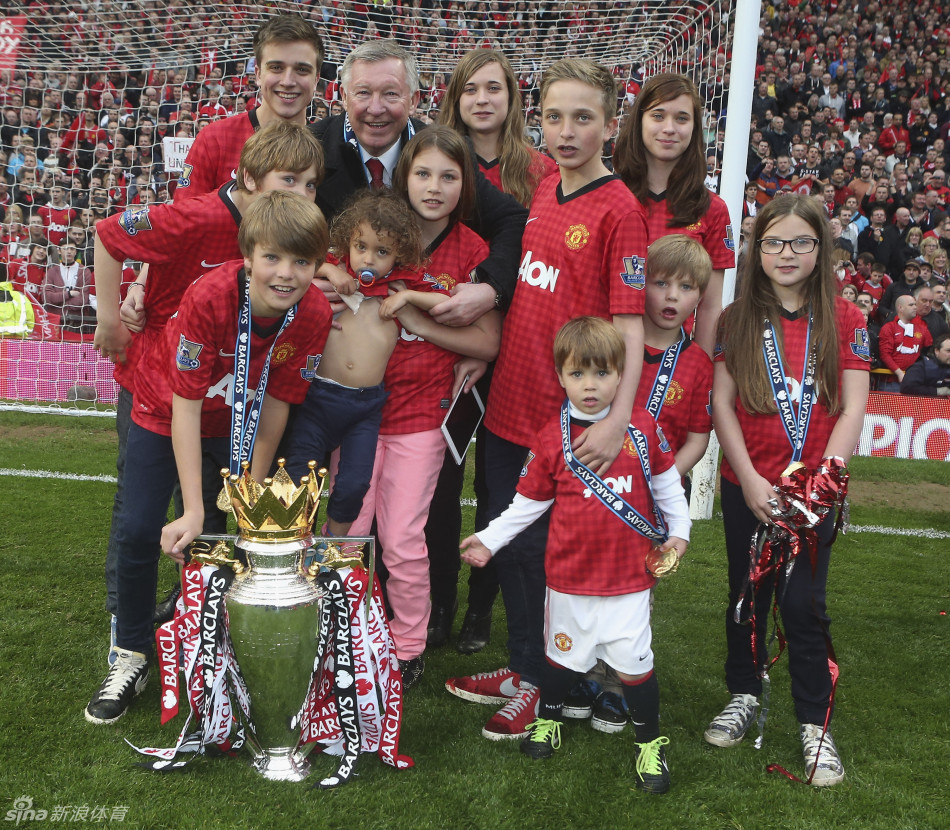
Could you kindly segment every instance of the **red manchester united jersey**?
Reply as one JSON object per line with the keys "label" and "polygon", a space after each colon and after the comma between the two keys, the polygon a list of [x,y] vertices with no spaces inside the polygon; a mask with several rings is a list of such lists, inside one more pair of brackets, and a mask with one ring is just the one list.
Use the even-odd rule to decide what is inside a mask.
{"label": "red manchester united jersey", "polygon": [[[654,543],[628,526],[594,495],[566,466],[562,450],[560,421],[554,418],[546,424],[533,440],[517,491],[528,498],[539,501],[554,500],[545,558],[546,583],[551,589],[568,594],[611,596],[637,592],[651,588],[655,581],[646,571],[645,557]],[[653,502],[636,449],[628,435],[619,454],[603,478],[608,486],[654,526]],[[631,424],[643,433],[648,442],[651,473],[654,477],[674,466],[674,457],[653,419],[642,409],[634,407]],[[585,427],[571,425],[573,441]]]}
{"label": "red manchester united jersey", "polygon": [[[172,394],[192,400],[202,400],[202,437],[221,437],[230,435],[234,377],[234,357],[238,326],[240,283],[244,280],[243,261],[237,260],[223,265],[194,282],[184,294],[179,312],[168,323],[157,347],[143,357],[134,395],[133,418],[140,426],[162,435],[171,435]],[[296,316],[275,341],[283,320],[253,318],[247,385],[248,401],[253,398],[269,349],[273,347],[266,392],[276,399],[290,403],[302,403],[309,387],[308,371],[316,367],[322,354],[332,316],[325,295],[312,285],[299,303]]]}
{"label": "red manchester united jersey", "polygon": [[[712,428],[711,410],[712,362],[706,353],[693,341],[687,340],[679,355],[672,378],[668,382],[663,404],[657,420],[675,454],[684,445],[688,433],[709,433]],[[635,400],[635,406],[645,408],[649,399],[662,363],[664,351],[646,346],[640,381]]]}
{"label": "red manchester united jersey", "polygon": [[919,359],[924,350],[932,344],[933,338],[926,324],[918,317],[916,317],[906,326],[896,319],[884,324],[881,328],[879,336],[879,347],[881,362],[892,371],[899,369],[905,370]]}
{"label": "red manchester united jersey", "polygon": [[248,138],[260,127],[255,111],[249,111],[210,123],[199,132],[187,155],[175,190],[174,199],[176,203],[216,190],[224,184],[236,178],[237,169],[243,147]]}
{"label": "red manchester united jersey", "polygon": [[198,277],[222,264],[241,257],[237,236],[241,216],[231,197],[234,185],[228,183],[215,192],[182,203],[153,205],[132,209],[98,222],[96,231],[110,255],[120,261],[130,259],[149,263],[149,275],[146,283],[144,300],[147,313],[145,329],[134,338],[125,364],[117,364],[115,378],[122,386],[134,391],[135,369],[141,357],[156,341],[169,317],[176,311],[185,289]]}
{"label": "red manchester united jersey", "polygon": [[[384,382],[389,395],[383,410],[380,432],[386,434],[407,434],[438,428],[445,416],[454,378],[453,367],[459,356],[406,331],[400,326],[400,336],[387,367]],[[487,257],[488,246],[476,233],[461,223],[456,223],[441,239],[436,241],[423,276],[423,285],[430,290],[449,293],[456,284],[473,281],[475,267]]]}
{"label": "red manchester united jersey", "polygon": [[[557,175],[559,171],[557,164],[552,158],[535,150],[530,150],[532,157],[532,171],[536,166],[541,168],[543,172],[539,179],[539,183],[549,176]],[[500,161],[496,157],[493,161],[487,162],[480,157],[477,157],[479,167],[484,176],[498,189],[504,191],[501,179]]]}
{"label": "red manchester united jersey", "polygon": [[486,415],[486,426],[500,437],[526,447],[544,421],[559,408],[563,395],[553,364],[553,341],[558,330],[572,318],[588,315],[608,319],[621,314],[642,315],[644,306],[644,271],[647,242],[646,225],[640,205],[618,178],[611,176],[599,180],[566,197],[561,194],[560,179],[552,176],[544,180],[537,190],[523,237],[522,260],[511,306],[504,323],[501,348],[493,380]]}
{"label": "red manchester united jersey", "polygon": [[70,223],[78,217],[78,212],[67,205],[61,208],[49,204],[38,207],[36,213],[42,217],[47,238],[52,245],[61,245],[66,238]]}
{"label": "red manchester united jersey", "polygon": [[[737,395],[735,410],[749,455],[755,471],[774,484],[791,461],[792,449],[778,414],[753,414],[746,411]],[[845,370],[869,371],[869,343],[864,317],[855,305],[839,297],[836,301],[839,359],[839,374]],[[796,414],[804,368],[808,316],[805,310],[794,313],[785,312],[779,321],[782,327],[786,380],[796,404]],[[808,468],[814,468],[821,460],[837,418],[829,414],[818,389],[819,397],[813,406],[810,423],[801,460]],[[733,483],[739,484],[728,458],[724,457],[721,468],[722,476]],[[717,345],[715,362],[725,361],[725,352]],[[754,358],[765,360],[761,352]]]}
{"label": "red manchester united jersey", "polygon": [[669,226],[671,216],[669,212],[665,195],[651,196],[644,206],[650,243],[669,234],[683,234],[699,242],[710,256],[713,269],[723,270],[735,267],[735,248],[728,210],[725,203],[718,195],[710,193],[710,204],[705,214],[694,224],[684,227]]}

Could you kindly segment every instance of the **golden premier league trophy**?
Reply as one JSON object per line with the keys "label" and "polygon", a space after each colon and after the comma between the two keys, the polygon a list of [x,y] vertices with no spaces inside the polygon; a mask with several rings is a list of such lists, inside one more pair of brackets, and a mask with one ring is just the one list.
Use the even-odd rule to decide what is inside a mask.
{"label": "golden premier league trophy", "polygon": [[[224,486],[218,506],[233,512],[239,529],[232,552],[230,537],[199,537],[190,549],[191,561],[182,569],[182,591],[174,620],[159,627],[156,633],[162,686],[162,724],[176,717],[182,692],[186,696],[189,712],[175,747],[138,749],[153,759],[142,766],[158,771],[181,767],[211,746],[230,754],[247,745],[255,767],[267,780],[302,781],[311,769],[306,756],[314,746],[341,759],[336,773],[317,782],[320,787],[336,787],[350,779],[360,753],[375,752],[384,763],[401,770],[412,766],[412,759],[399,753],[402,700],[401,675],[378,581],[374,580],[372,538],[315,539],[312,532],[326,473],[311,461],[309,474],[295,486],[279,458],[277,474],[260,484],[251,477],[246,463],[241,476],[222,471]],[[364,568],[360,552],[366,548],[370,570]]]}

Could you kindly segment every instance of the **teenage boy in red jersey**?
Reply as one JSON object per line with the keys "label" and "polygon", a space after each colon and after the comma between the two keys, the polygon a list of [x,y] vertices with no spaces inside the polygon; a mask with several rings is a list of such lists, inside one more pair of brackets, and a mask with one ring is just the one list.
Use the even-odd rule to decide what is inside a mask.
{"label": "teenage boy in red jersey", "polygon": [[[97,293],[97,326],[94,342],[97,349],[116,364],[115,378],[120,387],[116,423],[118,436],[117,487],[112,517],[121,511],[124,489],[125,442],[130,422],[138,361],[159,342],[168,318],[176,311],[186,287],[203,273],[240,257],[237,236],[242,214],[262,193],[273,189],[290,190],[312,201],[323,170],[322,148],[306,128],[279,122],[256,133],[245,145],[238,168],[238,180],[227,182],[216,191],[180,204],[163,204],[131,209],[97,223],[95,246],[95,278]],[[119,291],[123,261],[127,259],[151,263],[151,277],[145,282],[136,281],[129,288],[125,309],[134,304],[142,319],[134,337],[120,318]],[[106,561],[107,612],[116,614],[116,537],[112,529]],[[209,487],[220,487],[212,470]]]}
{"label": "teenage boy in red jersey", "polygon": [[274,16],[260,26],[254,36],[255,75],[258,88],[258,106],[251,110],[213,122],[200,131],[186,157],[183,170],[179,177],[174,197],[176,203],[214,190],[235,177],[243,145],[257,130],[281,119],[305,127],[307,109],[313,99],[325,53],[323,42],[314,26],[299,15],[287,14]]}
{"label": "teenage boy in red jersey", "polygon": [[[141,367],[150,382],[137,384],[127,446],[125,483],[136,499],[125,501],[118,517],[118,602],[115,659],[104,682],[85,709],[86,721],[108,725],[121,718],[147,681],[159,553],[158,544],[180,562],[187,545],[202,531],[206,511],[216,511],[214,493],[202,492],[202,467],[239,473],[243,461],[250,462],[251,474],[260,482],[268,473],[292,403],[302,403],[309,386],[307,367],[318,364],[332,319],[327,299],[311,283],[328,250],[328,229],[316,204],[294,193],[271,192],[260,197],[248,210],[237,236],[244,259],[222,264],[190,285],[158,344],[145,357]],[[162,529],[175,481],[180,481],[185,514]]]}
{"label": "teenage boy in red jersey", "polygon": [[[555,334],[570,318],[589,315],[611,320],[625,340],[627,368],[609,415],[576,438],[574,449],[579,460],[598,473],[607,469],[622,447],[639,379],[643,350],[643,294],[647,231],[641,206],[618,178],[609,173],[602,160],[603,145],[616,130],[616,83],[608,69],[590,61],[569,59],[554,63],[544,74],[541,87],[542,118],[545,143],[559,165],[560,177],[550,176],[539,184],[525,229],[519,278],[506,320],[486,414],[486,479],[489,484],[487,520],[497,516],[511,503],[533,436],[564,399],[555,371],[539,373],[538,367],[548,365]],[[540,676],[544,662],[544,554],[549,513],[544,515],[498,554],[496,561],[508,622],[509,666],[494,672],[447,680],[447,689],[463,699],[506,705],[488,721],[481,734],[492,740],[523,738],[537,711]]]}

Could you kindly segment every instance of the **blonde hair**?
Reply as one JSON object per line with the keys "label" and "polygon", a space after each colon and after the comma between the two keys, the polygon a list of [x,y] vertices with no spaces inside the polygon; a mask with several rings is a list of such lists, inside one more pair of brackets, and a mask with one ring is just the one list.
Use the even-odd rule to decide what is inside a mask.
{"label": "blonde hair", "polygon": [[618,331],[609,321],[597,317],[587,316],[572,319],[559,330],[554,341],[554,358],[556,370],[559,374],[568,363],[575,367],[585,369],[593,366],[601,370],[615,370],[619,373],[624,372],[626,351],[624,340]]}
{"label": "blonde hair", "polygon": [[542,110],[547,92],[552,84],[561,81],[576,81],[592,87],[600,93],[606,123],[617,116],[617,84],[615,78],[606,67],[588,59],[567,58],[553,63],[543,74],[540,87],[540,95]]}
{"label": "blonde hair", "polygon": [[705,291],[711,277],[712,269],[711,260],[706,250],[695,240],[683,234],[671,234],[662,237],[651,244],[647,250],[646,275],[648,279],[655,276],[688,276],[696,285],[701,293]]}
{"label": "blonde hair", "polygon": [[245,182],[245,176],[250,177],[258,186],[268,173],[276,170],[300,173],[315,167],[318,186],[324,176],[324,152],[319,141],[306,127],[280,120],[268,125],[255,132],[243,146],[237,171],[236,186],[239,191],[249,192]]}
{"label": "blonde hair", "polygon": [[321,211],[316,205],[300,195],[283,191],[270,191],[257,197],[243,214],[238,234],[238,246],[245,257],[251,258],[257,245],[268,245],[280,252],[313,260],[320,264],[324,261],[329,245],[329,233],[326,221]]}

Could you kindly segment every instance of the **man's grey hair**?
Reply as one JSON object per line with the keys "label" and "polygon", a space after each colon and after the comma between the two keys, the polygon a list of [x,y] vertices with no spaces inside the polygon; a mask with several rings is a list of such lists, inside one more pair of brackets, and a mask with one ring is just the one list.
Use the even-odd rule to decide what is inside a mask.
{"label": "man's grey hair", "polygon": [[394,58],[402,62],[406,72],[411,98],[419,89],[419,70],[418,63],[414,55],[405,49],[392,39],[379,39],[365,42],[349,53],[344,61],[340,71],[340,82],[343,87],[347,89],[349,79],[353,64],[358,61],[373,63]]}

